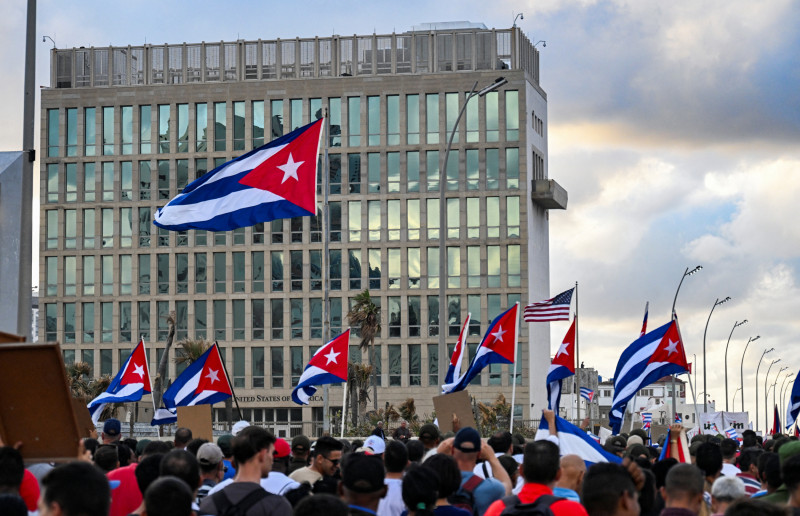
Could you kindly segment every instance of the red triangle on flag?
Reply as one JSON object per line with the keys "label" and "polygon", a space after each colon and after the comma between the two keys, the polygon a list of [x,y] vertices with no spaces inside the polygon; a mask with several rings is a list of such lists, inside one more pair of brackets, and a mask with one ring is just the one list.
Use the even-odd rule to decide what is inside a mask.
{"label": "red triangle on flag", "polygon": [[241,179],[239,183],[273,193],[313,214],[316,214],[316,174],[320,137],[324,118],[308,126],[304,131],[288,142],[279,150],[267,158]]}
{"label": "red triangle on flag", "polygon": [[576,318],[574,318],[570,327],[552,361],[552,365],[559,365],[567,367],[571,372],[575,373],[575,359],[574,355]]}
{"label": "red triangle on flag", "polygon": [[349,329],[322,347],[313,355],[309,361],[309,366],[314,366],[319,368],[342,379],[347,380],[347,371],[348,349],[350,337],[350,329]]}
{"label": "red triangle on flag", "polygon": [[227,378],[226,374],[219,351],[218,345],[214,343],[213,350],[207,357],[201,371],[197,387],[194,394],[198,394],[204,391],[215,391],[227,394],[232,396],[232,390]]}
{"label": "red triangle on flag", "polygon": [[497,353],[510,362],[514,362],[514,355],[517,338],[518,316],[519,304],[515,304],[512,308],[508,310],[496,320],[495,324],[489,328],[481,345]]}
{"label": "red triangle on flag", "polygon": [[143,339],[139,344],[135,347],[130,356],[127,366],[120,379],[120,385],[139,384],[144,384],[144,392],[151,392],[151,385]]}
{"label": "red triangle on flag", "polygon": [[648,363],[661,362],[670,362],[680,366],[688,370],[688,366],[685,354],[684,347],[677,329],[677,325],[674,320],[663,336],[658,346]]}

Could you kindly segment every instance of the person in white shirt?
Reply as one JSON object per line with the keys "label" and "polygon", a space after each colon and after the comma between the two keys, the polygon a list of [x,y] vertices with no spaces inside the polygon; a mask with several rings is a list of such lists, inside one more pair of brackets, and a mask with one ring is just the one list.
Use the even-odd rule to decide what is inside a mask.
{"label": "person in white shirt", "polygon": [[387,494],[380,500],[377,512],[378,516],[399,516],[406,509],[402,497],[402,480],[405,470],[409,463],[406,447],[401,441],[391,441],[386,444],[383,458],[386,474],[384,482],[387,487]]}
{"label": "person in white shirt", "polygon": [[729,438],[723,440],[720,446],[723,459],[723,464],[721,472],[723,476],[735,477],[741,472],[740,468],[735,466],[736,456],[738,448],[738,441]]}

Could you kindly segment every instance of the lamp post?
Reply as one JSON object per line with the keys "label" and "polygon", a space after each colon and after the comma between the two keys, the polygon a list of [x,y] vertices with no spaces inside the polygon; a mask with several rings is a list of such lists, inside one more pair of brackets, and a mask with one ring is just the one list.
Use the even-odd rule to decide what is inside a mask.
{"label": "lamp post", "polygon": [[[707,330],[710,320],[712,314],[716,306],[723,304],[732,299],[729,296],[721,300],[717,297],[709,315],[705,327],[703,341],[703,356],[704,362],[703,366],[704,378],[704,389],[707,393],[707,383],[706,360],[706,338]],[[704,398],[704,413],[707,413],[707,403]]]}
{"label": "lamp post", "polygon": [[759,339],[761,335],[749,338],[744,350],[742,356],[740,367],[740,387],[742,391],[741,410],[744,413],[744,401],[743,378],[743,363],[745,354],[749,343]]}
{"label": "lamp post", "polygon": [[[776,399],[777,389],[776,388],[780,374],[784,371],[788,369],[788,367],[782,367],[778,372],[776,375],[775,379],[771,388],[773,393],[773,407],[777,407],[776,403]],[[766,399],[765,402],[766,404]]]}
{"label": "lamp post", "polygon": [[726,413],[729,409],[728,404],[728,384],[727,361],[727,356],[729,344],[732,336],[733,331],[739,326],[744,324],[749,321],[746,319],[740,322],[735,322],[729,336],[728,340],[726,344],[725,357],[725,395],[726,407],[725,406]]}
{"label": "lamp post", "polygon": [[764,389],[765,393],[765,403],[764,401],[765,409],[765,431],[769,430],[768,419],[768,391],[767,393],[768,378],[772,365],[773,365],[781,360],[780,358],[773,360],[768,368],[765,378],[765,385]]}
{"label": "lamp post", "polygon": [[[476,92],[478,81],[474,84],[471,90],[467,95],[452,129],[445,149],[443,166],[440,170],[439,185],[439,287],[438,295],[439,301],[439,317],[438,370],[439,384],[443,385],[447,367],[443,366],[448,362],[446,342],[447,322],[447,313],[445,289],[447,280],[446,271],[447,258],[446,253],[446,201],[445,196],[447,164],[453,140],[458,128],[459,123],[470,100],[476,96],[481,97],[507,83],[506,78],[500,77],[488,86]],[[514,407],[512,407],[512,421]]]}
{"label": "lamp post", "polygon": [[[699,265],[690,271],[688,267],[685,270],[680,281],[675,294],[672,307],[672,319],[675,320],[677,316],[675,310],[678,294],[682,285],[683,280],[688,276],[690,276],[701,270],[703,267]],[[672,411],[671,420],[674,420],[675,414],[677,413],[676,408],[676,394],[675,375],[671,375],[671,393]]]}
{"label": "lamp post", "polygon": [[769,350],[765,349],[758,363],[756,375],[755,380],[755,391],[756,407],[756,411],[754,419],[755,424],[757,430],[758,420],[758,400],[759,402],[758,395],[758,374],[760,369],[760,365],[763,360],[764,356],[768,353],[774,351],[774,348],[770,348]]}
{"label": "lamp post", "polygon": [[782,408],[787,406],[785,402],[785,391],[787,383],[788,380],[796,374],[794,373],[789,373],[784,379],[780,392],[781,392],[780,396],[781,406]]}
{"label": "lamp post", "polygon": [[736,394],[742,390],[740,386],[739,388],[737,388],[733,396],[731,403],[732,406],[735,406],[735,398]]}

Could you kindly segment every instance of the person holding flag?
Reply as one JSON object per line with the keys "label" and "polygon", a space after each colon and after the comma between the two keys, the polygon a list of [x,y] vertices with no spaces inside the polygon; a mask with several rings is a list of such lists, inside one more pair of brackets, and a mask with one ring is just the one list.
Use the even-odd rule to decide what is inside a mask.
{"label": "person holding flag", "polygon": [[548,409],[553,411],[557,414],[559,410],[562,384],[562,379],[575,375],[575,360],[574,356],[575,338],[575,331],[577,318],[575,318],[570,327],[552,361],[546,380],[546,385],[548,398]]}
{"label": "person holding flag", "polygon": [[104,408],[107,403],[117,403],[135,401],[139,401],[143,395],[151,393],[152,389],[144,342],[142,338],[139,343],[130,354],[106,390],[87,404],[93,423],[97,424]]}
{"label": "person holding flag", "polygon": [[292,392],[292,400],[299,405],[307,404],[316,391],[318,385],[347,382],[348,370],[347,358],[350,335],[350,328],[317,350],[309,361]]}
{"label": "person holding flag", "polygon": [[[460,331],[458,339],[454,348],[445,378],[445,384],[451,384],[460,379],[464,352],[466,348],[466,341],[469,325],[471,318],[471,313],[468,313]],[[442,386],[444,392],[445,386]]]}

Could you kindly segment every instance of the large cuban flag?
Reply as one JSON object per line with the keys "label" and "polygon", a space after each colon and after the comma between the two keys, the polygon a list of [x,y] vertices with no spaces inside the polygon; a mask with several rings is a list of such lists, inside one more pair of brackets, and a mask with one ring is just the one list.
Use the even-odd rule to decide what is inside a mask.
{"label": "large cuban flag", "polygon": [[490,325],[467,370],[461,378],[443,386],[442,389],[445,394],[464,390],[480,371],[488,365],[493,363],[504,364],[514,364],[515,354],[518,338],[519,316],[519,302],[515,305],[495,318]]}
{"label": "large cuban flag", "polygon": [[347,361],[350,336],[350,329],[344,332],[317,350],[310,360],[299,379],[297,386],[292,390],[292,400],[298,404],[308,404],[309,400],[315,393],[318,385],[347,382],[348,365]]}
{"label": "large cuban flag", "polygon": [[622,354],[615,371],[614,382],[614,394],[611,411],[609,415],[610,424],[614,434],[619,433],[627,404],[637,391],[665,376],[687,372],[688,366],[676,319],[635,340]]}
{"label": "large cuban flag", "polygon": [[165,392],[162,398],[163,407],[157,411],[151,425],[171,423],[177,421],[176,410],[178,406],[192,406],[206,404],[213,404],[224,400],[232,396],[232,391],[216,341],[207,351],[185,369]]}
{"label": "large cuban flag", "polygon": [[316,215],[316,189],[318,156],[324,118],[319,119],[229,162],[223,164],[189,184],[183,191],[163,207],[157,210],[154,220],[155,226],[174,231],[193,229],[216,231],[226,231],[276,219]]}
{"label": "large cuban flag", "polygon": [[466,348],[466,341],[469,325],[471,318],[471,313],[468,313],[463,325],[451,357],[448,369],[445,378],[445,384],[450,384],[461,378],[461,374],[464,352]]}
{"label": "large cuban flag", "polygon": [[[594,437],[566,420],[556,415],[556,426],[559,443],[558,443],[561,456],[572,454],[578,455],[585,461],[588,467],[595,463],[602,462],[606,462],[621,463],[621,458],[604,450]],[[541,421],[534,440],[540,440],[545,439],[550,435],[549,426],[545,418],[542,416]]]}
{"label": "large cuban flag", "polygon": [[[798,413],[800,413],[800,382],[796,379],[794,380],[787,408],[786,419],[786,424],[785,428],[788,429],[794,424],[798,417]],[[800,376],[799,372],[797,376]]]}
{"label": "large cuban flag", "polygon": [[97,424],[104,407],[108,403],[116,403],[134,401],[139,401],[145,393],[151,393],[151,383],[143,340],[140,340],[108,387],[106,391],[95,398],[87,405],[93,422]]}
{"label": "large cuban flag", "polygon": [[575,374],[575,360],[574,356],[576,317],[563,340],[561,345],[552,361],[546,380],[548,397],[548,408],[558,413],[560,403],[562,380]]}

